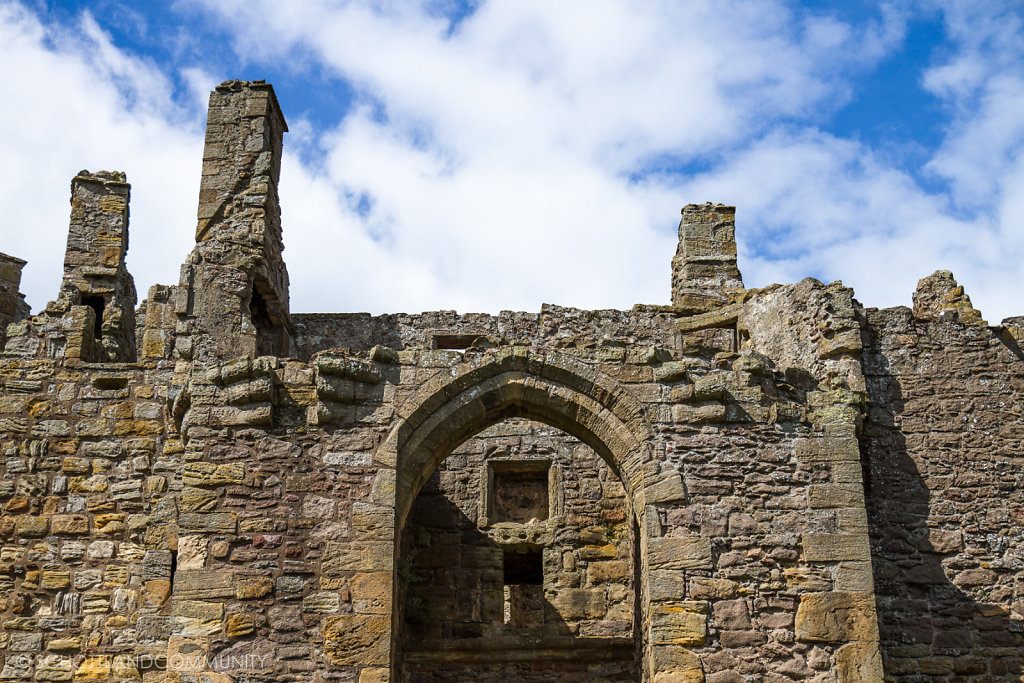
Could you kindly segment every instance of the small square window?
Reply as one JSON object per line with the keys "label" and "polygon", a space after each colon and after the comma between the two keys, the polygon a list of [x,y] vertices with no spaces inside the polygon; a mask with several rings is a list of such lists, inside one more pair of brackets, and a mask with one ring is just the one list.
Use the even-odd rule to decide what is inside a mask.
{"label": "small square window", "polygon": [[523,549],[509,548],[504,551],[503,565],[504,585],[543,585],[542,551],[538,548]]}
{"label": "small square window", "polygon": [[494,464],[492,479],[491,504],[491,518],[493,522],[508,522],[523,523],[548,520],[550,507],[549,498],[549,461],[539,461],[535,463],[527,462]]}

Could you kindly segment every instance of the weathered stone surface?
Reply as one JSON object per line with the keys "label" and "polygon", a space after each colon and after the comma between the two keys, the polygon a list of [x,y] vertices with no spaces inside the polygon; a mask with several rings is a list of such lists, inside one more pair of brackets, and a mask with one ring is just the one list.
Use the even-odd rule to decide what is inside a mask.
{"label": "weathered stone surface", "polygon": [[352,665],[366,667],[379,667],[387,664],[387,647],[390,636],[390,618],[382,616],[354,615],[331,616],[326,619],[324,631],[324,647],[327,655],[334,665]]}
{"label": "weathered stone surface", "polygon": [[[840,648],[837,653],[838,672],[840,681],[855,683],[877,681],[883,679],[883,667],[882,660],[877,643],[869,641],[848,643]],[[943,669],[934,673],[946,673]],[[932,673],[926,670],[921,673]]]}
{"label": "weathered stone surface", "polygon": [[878,636],[873,593],[868,591],[856,592],[835,591],[823,593],[810,593],[801,596],[796,615],[796,638],[805,641],[876,641]]}
{"label": "weathered stone surface", "polygon": [[711,548],[709,539],[697,537],[685,538],[676,538],[667,537],[650,539],[648,560],[650,569],[711,569]]}
{"label": "weathered stone surface", "polygon": [[235,594],[234,581],[231,573],[227,572],[208,570],[185,570],[174,573],[173,594],[176,599],[203,599],[210,600],[224,598],[233,598]]}
{"label": "weathered stone surface", "polygon": [[699,657],[693,652],[681,646],[665,645],[660,645],[652,648],[651,662],[655,681],[667,683],[703,683],[705,679],[704,669]]}
{"label": "weathered stone surface", "polygon": [[870,559],[870,551],[865,534],[842,533],[826,534],[808,533],[803,536],[803,558],[809,562],[867,561]]}
{"label": "weathered stone surface", "polygon": [[387,572],[371,572],[354,575],[351,579],[350,586],[353,610],[361,614],[390,614],[391,610],[393,586],[392,575]]}
{"label": "weathered stone surface", "polygon": [[274,582],[272,578],[268,577],[249,577],[245,578],[240,578],[235,585],[235,595],[238,600],[247,600],[265,597],[273,592],[274,588]]}
{"label": "weathered stone surface", "polygon": [[654,645],[673,645],[694,646],[703,645],[707,638],[708,604],[704,602],[681,601],[655,604],[651,616],[651,638]]}

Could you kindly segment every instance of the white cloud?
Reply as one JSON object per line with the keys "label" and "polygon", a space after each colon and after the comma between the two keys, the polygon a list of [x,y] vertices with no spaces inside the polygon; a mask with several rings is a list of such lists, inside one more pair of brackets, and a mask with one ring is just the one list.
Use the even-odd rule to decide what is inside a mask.
{"label": "white cloud", "polygon": [[[316,59],[356,85],[371,106],[358,108],[320,142],[327,156],[322,169],[306,169],[302,181],[281,180],[289,263],[305,265],[292,279],[294,307],[336,310],[348,306],[377,310],[449,307],[492,310],[508,307],[536,310],[543,300],[592,307],[666,301],[678,210],[688,200],[706,199],[681,195],[678,181],[632,184],[626,179],[656,158],[679,164],[743,142],[776,117],[800,115],[829,105],[834,73],[877,60],[902,34],[902,19],[890,12],[880,24],[853,29],[833,20],[811,18],[801,26],[782,3],[650,3],[628,7],[612,2],[562,3],[537,2],[485,3],[451,34],[447,20],[414,5],[317,4],[299,9],[280,3],[218,3],[204,4],[233,32],[238,53],[279,60],[296,53]],[[340,275],[307,268],[325,253],[360,254],[359,263]],[[317,211],[298,214],[289,206],[307,207],[312,186],[319,186]],[[362,215],[355,213],[352,198],[369,198]],[[852,60],[840,56],[852,45],[860,46]],[[733,191],[712,198],[731,200]],[[297,174],[298,161],[285,170]]]}
{"label": "white cloud", "polygon": [[2,144],[4,162],[0,167],[0,204],[4,209],[1,250],[27,260],[21,287],[34,311],[42,308],[58,292],[69,218],[69,183],[78,170],[125,170],[132,185],[130,246],[127,263],[135,278],[141,300],[152,283],[177,283],[179,267],[193,244],[202,144],[201,134],[171,100],[168,78],[152,64],[126,55],[114,45],[87,13],[74,27],[43,26],[33,14],[15,4],[0,4],[0,42],[5,67],[0,72],[0,92],[4,92],[4,106],[0,108],[0,128],[7,131]]}
{"label": "white cloud", "polygon": [[[853,284],[866,305],[909,303],[916,280],[939,268],[952,268],[990,320],[1020,312],[1007,284],[1021,281],[1022,221],[1022,50],[1010,6],[984,12],[954,3],[943,9],[951,43],[921,81],[951,112],[947,135],[926,169],[951,185],[951,197],[927,192],[883,150],[820,132],[813,125],[857,94],[848,76],[868,73],[900,44],[913,13],[905,4],[883,6],[879,19],[850,24],[824,13],[808,14],[784,2],[652,2],[628,6],[613,2],[486,2],[453,30],[436,3],[310,2],[299,6],[266,0],[189,0],[178,7],[202,10],[192,21],[216,20],[230,37],[239,60],[256,65],[285,64],[298,79],[306,68],[347,80],[357,101],[328,131],[291,114],[281,190],[293,311],[537,309],[542,301],[589,307],[627,307],[636,302],[666,302],[679,206],[707,200],[737,203],[742,266],[750,286],[817,276]],[[55,293],[66,222],[67,181],[80,166],[124,168],[133,184],[131,266],[141,293],[153,282],[172,283],[192,241],[200,159],[201,135],[190,116],[225,70],[222,64],[157,65],[120,50],[87,15],[76,31],[44,26],[16,5],[0,5],[0,45],[10,64],[0,82],[15,98],[0,114],[10,131],[25,119],[40,123],[5,145],[19,172],[5,171],[0,197],[18,226],[45,223],[49,242],[6,234],[3,249],[33,261],[26,288],[36,309]],[[189,96],[184,110],[169,99],[171,76],[185,83]],[[48,272],[42,298],[34,273]]]}
{"label": "white cloud", "polygon": [[1008,311],[1017,298],[1005,289],[1007,270],[1018,268],[1004,249],[999,226],[987,215],[967,220],[953,217],[947,198],[922,192],[909,175],[885,166],[868,147],[813,131],[776,131],[739,154],[714,172],[695,179],[685,186],[688,194],[719,194],[730,192],[736,197],[738,233],[744,244],[741,265],[748,286],[763,286],[776,281],[794,281],[810,274],[826,280],[840,279],[854,288],[860,301],[870,306],[909,305],[917,280],[939,269],[952,269],[985,313]]}

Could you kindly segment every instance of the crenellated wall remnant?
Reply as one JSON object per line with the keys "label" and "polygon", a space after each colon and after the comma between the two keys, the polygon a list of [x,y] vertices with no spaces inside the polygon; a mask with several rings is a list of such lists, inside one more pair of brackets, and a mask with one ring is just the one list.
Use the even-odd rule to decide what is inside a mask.
{"label": "crenellated wall remnant", "polygon": [[0,322],[6,326],[0,390],[0,680],[174,683],[248,681],[634,680],[655,683],[922,681],[1019,681],[1024,669],[1024,497],[1022,319],[990,327],[945,270],[921,281],[912,308],[868,309],[839,281],[745,288],[738,271],[733,207],[709,204],[685,206],[672,271],[671,304],[589,311],[544,304],[538,313],[290,314],[277,189],[284,118],[268,83],[228,81],[211,94],[196,240],[177,285],[152,285],[139,309],[126,263],[129,190],[122,173],[81,173],[74,179],[65,275],[56,300],[32,316],[18,291],[22,261],[0,254]]}

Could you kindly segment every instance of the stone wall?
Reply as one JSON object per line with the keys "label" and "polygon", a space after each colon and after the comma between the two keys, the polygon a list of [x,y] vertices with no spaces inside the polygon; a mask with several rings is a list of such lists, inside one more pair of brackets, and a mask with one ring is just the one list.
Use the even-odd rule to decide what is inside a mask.
{"label": "stone wall", "polygon": [[6,344],[6,332],[8,324],[22,320],[29,315],[30,311],[23,294],[20,293],[21,272],[26,262],[22,260],[0,252],[0,347]]}
{"label": "stone wall", "polygon": [[1019,681],[1024,673],[1024,467],[1024,416],[1021,412],[1024,369],[1014,327],[989,328],[947,271],[920,281],[913,310],[902,308],[864,311],[865,367],[872,407],[861,438],[868,475],[868,506],[882,645],[887,677],[895,681]]}
{"label": "stone wall", "polygon": [[0,680],[193,681],[634,680],[667,683],[1021,680],[1021,556],[1022,318],[989,328],[947,272],[923,280],[911,309],[865,310],[842,283],[804,282],[746,290],[736,264],[734,208],[710,204],[685,206],[672,271],[672,304],[589,311],[545,305],[537,313],[290,314],[277,190],[284,120],[269,84],[229,81],[212,93],[195,247],[176,286],[153,285],[137,310],[126,264],[128,188],[122,173],[83,173],[75,178],[66,274],[56,302],[29,316],[16,291],[22,262],[6,257],[0,262],[0,318],[8,322],[0,375]]}

